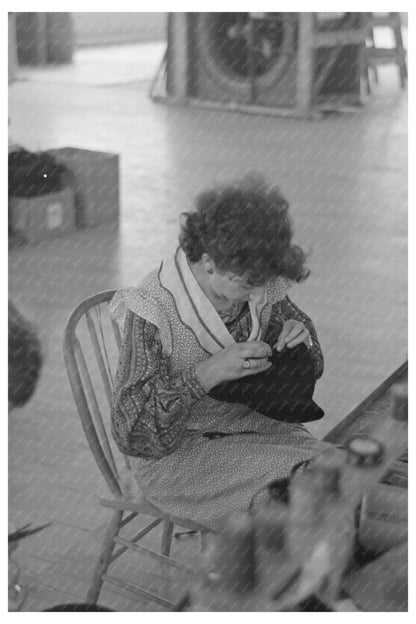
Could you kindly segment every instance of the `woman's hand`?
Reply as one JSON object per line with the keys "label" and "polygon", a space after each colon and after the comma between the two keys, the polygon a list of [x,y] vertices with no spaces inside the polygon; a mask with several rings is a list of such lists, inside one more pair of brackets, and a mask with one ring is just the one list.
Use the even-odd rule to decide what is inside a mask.
{"label": "woman's hand", "polygon": [[303,342],[309,347],[312,346],[312,342],[310,334],[308,330],[302,322],[293,319],[289,319],[284,322],[282,330],[277,341],[273,346],[278,351],[282,351],[285,346],[292,348]]}
{"label": "woman's hand", "polygon": [[224,349],[208,358],[200,362],[195,365],[195,371],[204,387],[209,391],[215,386],[222,382],[263,372],[271,366],[271,362],[267,358],[272,355],[272,348],[267,344],[260,341],[249,341],[247,342],[237,343]]}

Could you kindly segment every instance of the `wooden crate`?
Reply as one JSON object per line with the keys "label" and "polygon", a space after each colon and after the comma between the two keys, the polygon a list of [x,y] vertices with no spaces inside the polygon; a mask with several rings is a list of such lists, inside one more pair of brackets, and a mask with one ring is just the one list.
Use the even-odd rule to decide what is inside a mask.
{"label": "wooden crate", "polygon": [[72,173],[75,192],[76,214],[76,223],[78,227],[93,227],[106,222],[117,222],[119,217],[119,158],[118,154],[95,151],[72,147],[65,147],[47,151],[59,162],[66,166]]}
{"label": "wooden crate", "polygon": [[59,192],[33,197],[10,197],[10,207],[11,223],[14,232],[22,235],[28,243],[34,243],[61,234],[69,233],[75,229],[75,211],[74,192],[72,187],[68,187]]}

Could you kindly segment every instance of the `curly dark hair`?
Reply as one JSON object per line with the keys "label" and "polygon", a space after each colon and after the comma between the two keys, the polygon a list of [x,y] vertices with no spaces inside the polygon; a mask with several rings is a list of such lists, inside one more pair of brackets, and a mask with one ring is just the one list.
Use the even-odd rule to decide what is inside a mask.
{"label": "curly dark hair", "polygon": [[292,244],[293,228],[288,212],[289,204],[277,187],[267,185],[264,179],[256,174],[249,174],[236,182],[203,191],[196,197],[196,211],[182,213],[181,231],[179,238],[180,245],[190,262],[198,262],[205,252],[211,257],[219,271],[230,271],[238,275],[245,275],[252,285],[259,285],[278,275],[300,282],[308,277],[309,271],[306,267],[306,255],[298,245]]}
{"label": "curly dark hair", "polygon": [[29,400],[34,392],[40,373],[43,361],[40,341],[34,329],[31,325],[20,313],[9,299],[8,310],[8,395],[10,404],[14,407],[22,406]]}

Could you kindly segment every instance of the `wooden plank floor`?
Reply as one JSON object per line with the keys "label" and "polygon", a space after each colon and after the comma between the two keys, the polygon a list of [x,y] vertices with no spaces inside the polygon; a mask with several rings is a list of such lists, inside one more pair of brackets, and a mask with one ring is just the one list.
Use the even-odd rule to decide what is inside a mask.
{"label": "wooden plank floor", "polygon": [[[107,225],[28,247],[13,249],[9,257],[9,294],[22,312],[36,324],[45,350],[45,364],[36,394],[27,406],[11,414],[9,429],[9,515],[14,525],[52,523],[52,527],[22,543],[17,553],[30,589],[25,608],[35,612],[58,603],[84,599],[109,513],[97,505],[97,495],[108,493],[87,446],[68,385],[62,359],[62,339],[65,320],[73,307],[92,292],[134,284],[176,243],[179,212],[190,207],[195,193],[214,179],[225,179],[256,168],[278,183],[291,202],[298,242],[315,250],[309,261],[313,274],[292,296],[315,320],[326,357],[326,373],[317,390],[317,399],[326,410],[327,418],[310,429],[320,438],[406,359],[407,209],[407,99],[390,67],[380,70],[380,83],[367,107],[357,115],[330,116],[316,123],[157,106],[147,99],[150,75],[147,68],[140,79],[140,67],[149,65],[137,48],[137,68],[124,62],[122,50],[117,49],[114,60],[89,57],[85,49],[69,73],[63,69],[25,70],[24,79],[10,87],[11,132],[14,141],[34,150],[69,145],[121,153],[121,217],[119,227]],[[165,582],[158,569],[138,556],[125,566],[131,582],[148,582],[157,590]],[[157,607],[106,590],[99,602],[119,610],[153,610]],[[189,560],[199,553],[195,538],[183,538],[176,546],[177,556]],[[184,583],[175,577],[169,590],[175,595],[174,585]],[[114,80],[119,62],[121,81]]]}

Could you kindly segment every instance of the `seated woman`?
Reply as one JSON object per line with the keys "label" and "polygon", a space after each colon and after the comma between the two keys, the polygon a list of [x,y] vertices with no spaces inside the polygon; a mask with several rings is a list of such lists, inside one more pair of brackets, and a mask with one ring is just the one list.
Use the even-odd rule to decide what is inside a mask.
{"label": "seated woman", "polygon": [[323,371],[323,356],[312,321],[286,296],[291,285],[308,277],[303,250],[292,243],[292,228],[288,213],[288,204],[277,188],[269,188],[262,179],[249,177],[235,183],[203,192],[197,199],[195,212],[184,213],[178,249],[145,277],[139,286],[118,291],[111,304],[112,315],[123,325],[123,338],[113,397],[112,433],[120,451],[130,456],[133,472],[146,497],[158,508],[177,517],[192,520],[215,530],[221,517],[234,510],[247,510],[254,495],[273,479],[287,477],[294,465],[313,456],[328,445],[313,438],[302,424],[274,420],[241,403],[219,400],[209,395],[221,383],[263,374],[270,368],[272,352],[294,348],[303,343],[308,347],[315,377],[319,378]]}

